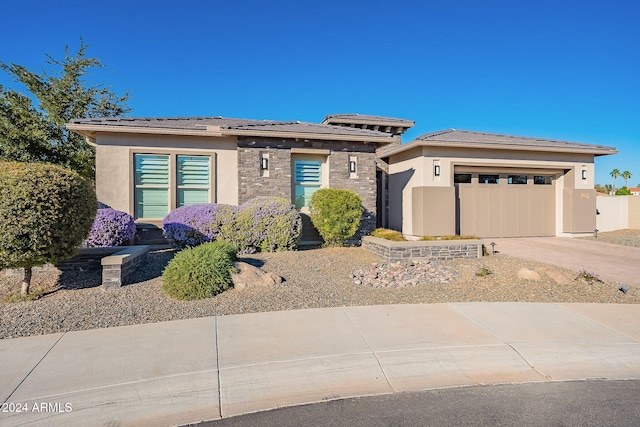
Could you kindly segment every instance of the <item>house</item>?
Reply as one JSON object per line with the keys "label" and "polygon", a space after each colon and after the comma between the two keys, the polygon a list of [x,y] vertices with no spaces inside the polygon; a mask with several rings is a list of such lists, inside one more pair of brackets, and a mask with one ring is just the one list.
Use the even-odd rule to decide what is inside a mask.
{"label": "house", "polygon": [[593,232],[595,224],[594,157],[616,153],[615,148],[552,140],[529,138],[456,130],[452,129],[424,135],[407,144],[401,144],[401,135],[415,123],[411,120],[356,114],[327,115],[321,123],[267,121],[213,117],[173,118],[93,118],[72,120],[66,127],[84,136],[96,149],[96,191],[100,201],[134,216],[138,222],[158,224],[170,210],[188,204],[210,202],[237,205],[257,196],[277,196],[289,199],[303,214],[304,226],[303,241],[316,241],[318,235],[309,234],[308,206],[312,193],[322,187],[351,189],[361,196],[365,210],[358,235],[364,235],[379,225],[402,231],[406,236],[470,234],[482,237],[549,236]]}
{"label": "house", "polygon": [[635,187],[633,188],[629,188],[631,195],[640,195],[640,187]]}
{"label": "house", "polygon": [[[401,145],[400,135],[415,123],[409,120],[351,114],[327,116],[322,123],[266,121],[213,117],[171,118],[98,118],[76,119],[67,124],[68,129],[84,136],[96,149],[96,191],[99,200],[115,209],[128,212],[139,222],[159,225],[169,211],[184,205],[209,202],[238,205],[257,196],[279,196],[290,200],[303,214],[307,214],[311,196],[317,189],[325,187],[350,189],[360,195],[365,209],[358,235],[367,234],[380,223],[378,212],[376,151],[382,147]],[[303,215],[304,231],[303,240],[316,241],[319,237],[311,232],[308,217]]]}
{"label": "house", "polygon": [[380,155],[380,160],[388,164],[388,210],[389,226],[410,236],[463,234],[484,237],[558,236],[593,232],[596,227],[596,194],[594,188],[594,157],[603,155],[616,154],[616,150],[611,147],[545,139],[522,137],[449,129],[420,136],[413,142],[386,150]]}

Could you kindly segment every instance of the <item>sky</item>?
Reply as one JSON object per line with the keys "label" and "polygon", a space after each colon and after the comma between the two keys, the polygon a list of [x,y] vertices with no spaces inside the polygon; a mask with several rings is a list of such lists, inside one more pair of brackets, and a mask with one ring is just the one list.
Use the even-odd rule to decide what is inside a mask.
{"label": "sky", "polygon": [[[534,0],[428,0],[418,1],[192,0],[66,1],[0,0],[0,58],[1,62],[21,64],[35,71],[47,69],[46,53],[57,59],[63,58],[66,45],[74,55],[82,39],[88,47],[87,56],[99,58],[105,67],[91,73],[90,84],[104,84],[117,94],[130,93],[131,117],[215,116],[319,122],[328,114],[355,113],[413,119],[417,124],[402,137],[406,143],[423,134],[449,128],[615,146],[620,154],[596,158],[596,183],[613,183],[610,173],[614,168],[633,173],[629,186],[640,184],[640,24],[640,2],[629,0]],[[5,74],[0,74],[0,84],[25,91]]]}

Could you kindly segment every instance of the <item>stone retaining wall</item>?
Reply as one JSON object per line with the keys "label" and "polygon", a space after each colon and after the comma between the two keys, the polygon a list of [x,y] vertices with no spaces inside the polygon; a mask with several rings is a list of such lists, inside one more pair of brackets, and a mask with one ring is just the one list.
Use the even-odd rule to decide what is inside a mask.
{"label": "stone retaining wall", "polygon": [[452,240],[430,241],[417,241],[397,242],[370,236],[365,236],[362,240],[362,247],[367,250],[389,262],[407,261],[416,258],[423,258],[441,260],[447,260],[459,258],[478,258],[482,257],[483,252],[482,248],[483,244],[481,240]]}

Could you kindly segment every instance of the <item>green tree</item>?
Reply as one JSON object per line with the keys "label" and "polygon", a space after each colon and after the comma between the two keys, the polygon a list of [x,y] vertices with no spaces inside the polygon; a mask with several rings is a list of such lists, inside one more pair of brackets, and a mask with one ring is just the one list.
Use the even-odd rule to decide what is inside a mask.
{"label": "green tree", "polygon": [[622,187],[616,190],[615,195],[631,195],[631,191],[625,186]]}
{"label": "green tree", "polygon": [[80,244],[87,236],[91,228],[97,208],[97,202],[95,192],[89,181],[74,172],[56,165],[41,163],[0,162],[0,269],[9,268],[25,268],[22,286],[22,297],[26,296],[29,292],[32,268],[49,262],[54,264],[72,257]]}
{"label": "green tree", "polygon": [[616,188],[616,182],[615,184],[617,177],[621,176],[620,175],[620,173],[619,169],[615,168],[610,173],[614,180],[613,187],[614,192]]}
{"label": "green tree", "polygon": [[621,173],[621,177],[625,180],[625,187],[628,187],[628,180],[632,177],[632,173],[627,170],[625,170],[625,171]]}
{"label": "green tree", "polygon": [[131,111],[127,104],[129,94],[117,95],[103,85],[89,85],[85,79],[92,69],[103,67],[98,58],[85,57],[87,46],[81,40],[79,49],[74,57],[70,55],[68,45],[65,50],[64,60],[57,60],[47,54],[47,64],[55,70],[51,75],[45,71],[38,73],[28,70],[24,65],[0,63],[0,68],[28,90],[28,94],[21,93],[11,88],[6,88],[0,85],[0,160],[7,160],[31,162],[43,161],[57,164],[76,171],[86,178],[94,179],[95,157],[94,150],[83,137],[67,130],[65,124],[74,118],[101,117],[112,117],[121,115]]}

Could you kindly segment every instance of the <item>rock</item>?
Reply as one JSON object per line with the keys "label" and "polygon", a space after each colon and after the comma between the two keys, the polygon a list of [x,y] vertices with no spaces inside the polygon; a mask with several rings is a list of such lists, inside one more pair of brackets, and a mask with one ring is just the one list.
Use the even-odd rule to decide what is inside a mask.
{"label": "rock", "polygon": [[549,268],[542,272],[555,281],[557,284],[562,285],[569,283],[573,281],[574,278],[575,277],[561,271],[555,269]]}
{"label": "rock", "polygon": [[282,278],[274,273],[270,272],[265,273],[260,269],[254,266],[244,262],[236,262],[235,265],[237,272],[232,275],[232,280],[235,288],[240,290],[253,287],[267,287],[282,283]]}
{"label": "rock", "polygon": [[530,270],[526,268],[521,268],[518,272],[518,278],[520,279],[537,281],[541,279],[541,275],[538,272]]}

